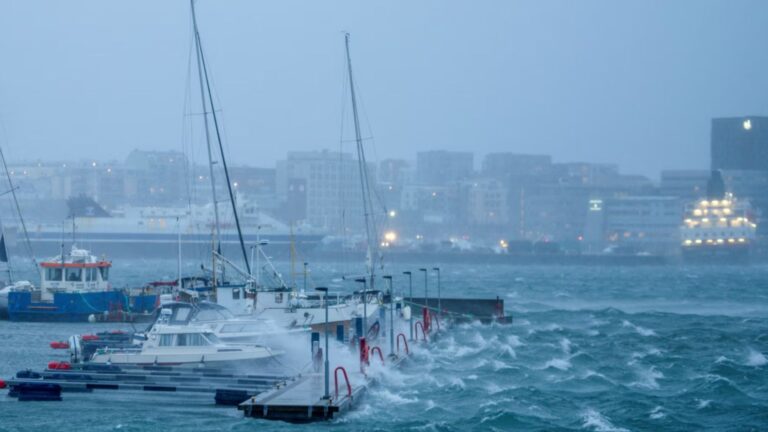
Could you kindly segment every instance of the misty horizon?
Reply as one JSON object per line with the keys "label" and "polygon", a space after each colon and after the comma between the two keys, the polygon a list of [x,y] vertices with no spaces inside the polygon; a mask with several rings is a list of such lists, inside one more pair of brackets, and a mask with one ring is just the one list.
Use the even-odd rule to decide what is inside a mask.
{"label": "misty horizon", "polygon": [[[290,5],[258,5],[243,1],[216,8],[213,2],[199,1],[199,23],[225,128],[225,141],[232,164],[270,167],[288,151],[340,149],[340,123],[349,110],[343,98],[344,62],[342,29],[352,34],[352,52],[364,110],[375,144],[370,159],[377,162],[390,158],[412,159],[419,150],[473,150],[477,166],[487,152],[550,154],[556,162],[617,163],[621,172],[654,177],[663,169],[707,169],[711,118],[765,114],[766,58],[752,44],[768,34],[758,19],[768,6],[761,2],[726,3],[689,1],[666,6],[664,15],[654,13],[659,4],[640,2],[613,4],[552,2],[547,4],[494,2],[478,5],[422,3],[418,5],[399,3],[372,10],[350,3],[307,6],[293,11]],[[35,160],[123,160],[131,150],[182,150],[184,112],[195,112],[187,82],[191,38],[189,5],[186,1],[121,5],[84,2],[62,4],[42,1],[9,4],[0,21],[0,50],[7,61],[0,75],[0,117],[5,131],[2,140],[11,162]]]}

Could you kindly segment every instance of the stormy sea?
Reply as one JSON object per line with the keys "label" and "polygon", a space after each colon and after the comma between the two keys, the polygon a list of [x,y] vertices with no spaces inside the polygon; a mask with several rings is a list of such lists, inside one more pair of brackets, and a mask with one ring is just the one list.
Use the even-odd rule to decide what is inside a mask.
{"label": "stormy sea", "polygon": [[[280,430],[389,431],[615,431],[768,430],[768,266],[621,267],[466,265],[442,266],[441,292],[446,297],[503,298],[511,323],[486,325],[475,322],[457,324],[428,344],[416,344],[412,357],[396,370],[379,370],[380,378],[355,410],[334,421],[303,426],[245,418],[235,408],[214,406],[212,398],[199,395],[104,392],[89,394],[65,394],[63,402],[20,403],[0,392],[0,431],[82,430],[97,431],[276,431]],[[19,370],[44,367],[49,360],[65,359],[64,354],[50,350],[48,343],[75,334],[130,327],[111,324],[42,324],[0,322],[0,378],[9,378]],[[175,261],[116,261],[112,273],[115,286],[138,286],[149,280],[175,277]],[[313,266],[311,282],[347,292],[356,288],[338,280],[349,264],[320,264]],[[408,280],[395,276],[395,293],[406,293]],[[414,296],[424,293],[423,279],[414,278]],[[399,265],[386,271],[396,275],[413,268]],[[430,295],[436,294],[436,278],[429,274]]]}

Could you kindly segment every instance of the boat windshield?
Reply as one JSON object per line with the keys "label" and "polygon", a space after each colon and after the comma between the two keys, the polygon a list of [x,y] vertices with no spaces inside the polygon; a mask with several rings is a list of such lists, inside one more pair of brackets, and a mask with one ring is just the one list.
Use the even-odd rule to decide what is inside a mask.
{"label": "boat windshield", "polygon": [[201,308],[194,317],[192,321],[208,321],[225,320],[229,320],[234,318],[233,314],[227,310],[223,308]]}

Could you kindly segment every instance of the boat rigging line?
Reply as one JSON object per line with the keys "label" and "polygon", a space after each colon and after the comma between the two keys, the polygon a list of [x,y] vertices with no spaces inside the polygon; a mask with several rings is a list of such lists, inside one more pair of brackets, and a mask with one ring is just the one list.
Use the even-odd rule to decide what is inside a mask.
{"label": "boat rigging line", "polygon": [[[213,121],[216,138],[227,185],[227,189],[231,204],[243,258],[247,270],[247,274],[251,274],[250,264],[243,237],[235,199],[222,142],[219,124],[211,90],[208,72],[196,18],[195,9],[195,0],[190,0],[193,24],[198,60],[198,73],[201,78],[200,83],[202,89],[204,79],[205,89],[201,95],[203,98],[203,112],[206,113],[207,109],[205,102],[205,94],[207,91],[208,104],[211,108],[210,113]],[[207,115],[205,119],[211,176],[211,180],[213,183],[213,162],[211,158],[210,139],[210,135],[208,130]],[[221,254],[221,238],[219,230],[218,211],[216,214],[216,226],[218,238],[218,253]],[[217,206],[215,194],[215,183],[212,188],[214,195],[214,206]]]}

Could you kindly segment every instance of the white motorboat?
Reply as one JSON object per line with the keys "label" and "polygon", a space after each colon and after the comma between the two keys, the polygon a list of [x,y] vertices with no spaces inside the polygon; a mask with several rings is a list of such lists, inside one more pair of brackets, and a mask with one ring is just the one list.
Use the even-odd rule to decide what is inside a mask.
{"label": "white motorboat", "polygon": [[[310,328],[316,330],[325,325],[325,306],[319,296],[308,296],[291,289],[268,289],[256,290],[246,293],[244,287],[230,286],[217,287],[217,303],[225,307],[238,317],[251,317],[279,328]],[[352,320],[364,316],[367,312],[367,318],[371,323],[375,322],[381,302],[381,293],[377,291],[371,291],[366,293],[365,299],[358,293],[352,296],[329,296],[328,319],[329,326],[334,330],[336,325],[344,325],[347,332]]]}
{"label": "white motorboat", "polygon": [[228,344],[221,341],[208,327],[199,325],[176,325],[157,322],[146,335],[140,346],[136,348],[98,348],[89,361],[98,364],[127,365],[137,366],[144,365],[161,365],[186,366],[213,365],[220,366],[225,364],[244,367],[262,364],[281,353],[260,345]]}
{"label": "white motorboat", "polygon": [[[190,303],[178,302],[167,303],[162,306],[167,318],[159,315],[157,321],[167,320],[170,324],[182,326],[187,325],[203,327],[209,330],[221,341],[225,343],[256,343],[269,346],[278,345],[295,335],[307,333],[308,328],[291,328],[260,317],[237,317],[226,308],[215,303],[202,301],[194,304]],[[150,328],[147,333],[152,333]]]}

